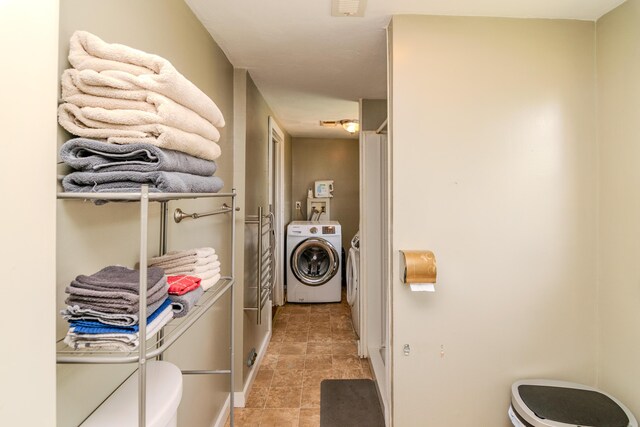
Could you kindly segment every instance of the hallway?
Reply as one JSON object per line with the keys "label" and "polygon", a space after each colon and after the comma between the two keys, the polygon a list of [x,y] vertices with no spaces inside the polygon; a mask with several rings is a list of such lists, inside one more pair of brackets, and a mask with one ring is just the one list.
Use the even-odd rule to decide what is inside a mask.
{"label": "hallway", "polygon": [[278,309],[274,321],[272,338],[244,408],[235,408],[235,425],[239,427],[278,426],[318,427],[320,423],[320,383],[325,379],[371,379],[372,375],[367,359],[360,359],[357,354],[356,338],[352,324],[350,310],[343,293],[342,303],[322,304],[286,304]]}

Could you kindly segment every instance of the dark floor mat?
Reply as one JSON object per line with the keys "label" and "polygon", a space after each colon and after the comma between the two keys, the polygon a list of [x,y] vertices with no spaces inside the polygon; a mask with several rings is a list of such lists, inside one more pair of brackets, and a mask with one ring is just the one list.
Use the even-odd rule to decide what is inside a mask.
{"label": "dark floor mat", "polygon": [[325,380],[321,381],[320,422],[320,427],[385,427],[381,405],[374,381],[367,379],[355,379],[353,380]]}

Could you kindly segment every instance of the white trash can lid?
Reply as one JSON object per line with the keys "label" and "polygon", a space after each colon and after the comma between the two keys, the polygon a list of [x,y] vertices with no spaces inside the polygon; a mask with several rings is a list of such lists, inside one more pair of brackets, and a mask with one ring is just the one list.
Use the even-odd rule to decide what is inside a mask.
{"label": "white trash can lid", "polygon": [[602,427],[638,427],[637,422],[629,410],[620,402],[613,397],[592,387],[568,382],[548,380],[523,380],[512,384],[512,406],[515,414],[521,423],[528,427],[574,427],[579,426]]}

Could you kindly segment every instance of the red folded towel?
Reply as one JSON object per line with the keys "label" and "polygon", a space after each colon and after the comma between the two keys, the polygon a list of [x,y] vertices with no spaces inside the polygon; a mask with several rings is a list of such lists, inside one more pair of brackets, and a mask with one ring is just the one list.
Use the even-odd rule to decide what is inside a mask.
{"label": "red folded towel", "polygon": [[180,275],[174,276],[168,276],[167,281],[169,285],[168,293],[174,295],[182,295],[195,289],[199,287],[201,282],[200,278],[192,276]]}

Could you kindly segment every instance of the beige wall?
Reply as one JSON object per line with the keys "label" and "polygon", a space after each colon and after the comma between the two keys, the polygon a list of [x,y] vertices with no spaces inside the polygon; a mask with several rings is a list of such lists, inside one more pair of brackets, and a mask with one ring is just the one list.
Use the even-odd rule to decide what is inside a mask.
{"label": "beige wall", "polygon": [[247,215],[256,215],[258,206],[268,207],[268,138],[268,116],[272,114],[271,110],[253,82],[250,75],[247,75],[247,115],[246,138],[247,150],[245,166],[245,176],[247,183],[245,200],[247,204]]}
{"label": "beige wall", "polygon": [[245,172],[246,150],[246,109],[247,73],[246,69],[234,69],[234,185],[239,195],[237,202],[239,209],[236,216],[236,264],[235,268],[238,276],[235,289],[235,332],[236,347],[234,365],[236,369],[234,387],[236,392],[243,391],[244,381],[245,361],[243,344],[244,336],[244,323],[247,316],[244,310],[245,304],[245,232],[245,214],[246,210],[245,199],[242,195],[246,194]]}
{"label": "beige wall", "polygon": [[[292,195],[291,204],[293,208],[292,220],[306,220],[307,189],[314,187],[314,180],[334,180],[334,196],[331,201],[331,219],[341,223],[343,247],[348,250],[351,239],[358,230],[359,218],[359,148],[357,139],[329,139],[293,138],[292,149]],[[295,210],[295,201],[300,201],[302,205],[302,218]]]}
{"label": "beige wall", "polygon": [[387,117],[387,99],[360,99],[360,124],[361,131],[376,131],[382,124]]}
{"label": "beige wall", "polygon": [[[594,22],[410,16],[393,18],[392,110],[393,272],[393,409],[395,426],[510,425],[506,415],[512,382],[518,378],[548,377],[594,384],[596,379],[596,336],[597,152],[595,130]],[[398,253],[400,249],[433,249],[439,263],[437,293],[411,293],[399,282]],[[403,356],[403,344],[411,345],[411,355]]]}
{"label": "beige wall", "polygon": [[0,180],[5,208],[0,227],[0,253],[4,282],[8,286],[5,290],[13,301],[4,307],[3,314],[8,323],[0,356],[0,426],[55,426],[55,418],[55,311],[55,152],[57,81],[58,18],[59,5],[57,0],[42,0],[26,2],[19,0],[0,1],[0,55],[5,59],[0,70],[0,85],[3,101],[0,105],[0,122],[7,142],[0,157]]}
{"label": "beige wall", "polygon": [[[268,117],[272,113],[248,73],[246,73],[246,155],[244,168],[245,178],[245,197],[246,215],[257,215],[259,205],[268,210],[268,139]],[[245,232],[244,299],[246,307],[255,307],[257,303],[256,290],[251,288],[256,287],[257,225],[245,225]],[[257,311],[245,311],[243,321],[243,346],[241,354],[243,362],[247,360],[248,353],[252,349],[258,351],[269,329],[268,313],[265,309],[262,313],[262,325],[257,325]],[[243,363],[243,385],[253,368]]]}
{"label": "beige wall", "polygon": [[614,395],[629,407],[636,417],[640,417],[640,318],[640,272],[637,267],[640,256],[640,206],[638,202],[638,189],[640,185],[640,146],[637,139],[640,134],[640,19],[640,1],[630,0],[597,21],[597,55],[599,135],[600,155],[600,193],[599,252],[600,266],[598,295],[599,305],[599,386]]}
{"label": "beige wall", "polygon": [[[231,191],[233,174],[233,69],[226,57],[182,0],[155,1],[151,0],[94,2],[79,0],[62,0],[60,15],[60,72],[69,65],[66,60],[70,35],[77,29],[87,30],[110,42],[117,42],[160,55],[170,60],[176,68],[212,98],[224,113],[227,126],[221,130],[220,144],[223,152],[217,174],[225,180],[225,191]],[[58,205],[57,309],[64,307],[64,287],[77,274],[92,273],[109,264],[134,265],[138,258],[138,204],[109,204],[98,207],[83,202],[61,201]],[[78,425],[121,381],[135,366],[82,366],[64,365],[58,367],[58,426]],[[227,295],[166,353],[166,359],[177,364],[181,369],[220,369],[228,367],[229,301]],[[184,393],[179,412],[180,425],[208,426],[218,413],[226,397],[224,393],[228,386],[228,378],[224,376],[189,376],[184,379]],[[227,218],[217,216],[176,224],[170,221],[168,233],[169,250],[203,246],[214,246],[221,258],[223,274],[230,274],[230,249]],[[223,201],[203,200],[172,202],[168,206],[171,213],[177,206],[186,211],[202,212],[218,207]],[[153,203],[150,208],[149,256],[158,254],[159,205]],[[59,338],[66,332],[66,323],[57,316],[57,334]],[[69,136],[59,130],[58,146]],[[48,161],[55,162],[53,154]]]}
{"label": "beige wall", "polygon": [[[289,196],[292,194],[293,188],[293,181],[292,177],[293,171],[293,153],[292,146],[293,148],[292,138],[285,132],[287,142],[284,148],[284,199],[285,197],[284,206],[284,220],[285,228],[284,232],[286,236],[286,225],[294,219],[293,215],[295,215],[295,206]],[[286,253],[286,249],[282,247],[282,257]]]}
{"label": "beige wall", "polygon": [[[244,169],[245,177],[245,197],[246,215],[257,215],[259,206],[263,206],[266,214],[268,207],[268,171],[269,117],[276,117],[266,102],[248,73],[243,70],[246,81],[245,101],[241,99],[237,101],[246,103],[246,148]],[[255,307],[257,299],[255,285],[257,280],[256,271],[257,225],[253,224],[244,226],[245,243],[244,288],[245,307]],[[251,349],[258,351],[268,331],[269,319],[269,313],[266,309],[262,314],[262,324],[257,326],[256,311],[246,311],[243,318],[244,329],[242,358],[245,362]],[[291,139],[285,131],[284,149],[285,153],[285,192],[291,185],[290,163],[287,167],[287,152],[291,152]],[[243,362],[243,383],[246,381],[252,369]],[[286,199],[284,211],[288,214],[290,208]]]}

